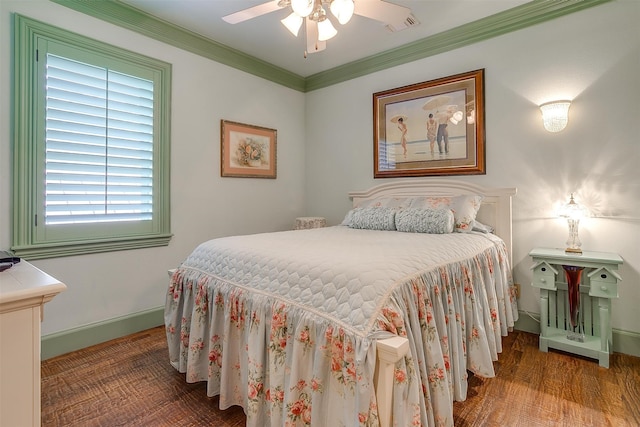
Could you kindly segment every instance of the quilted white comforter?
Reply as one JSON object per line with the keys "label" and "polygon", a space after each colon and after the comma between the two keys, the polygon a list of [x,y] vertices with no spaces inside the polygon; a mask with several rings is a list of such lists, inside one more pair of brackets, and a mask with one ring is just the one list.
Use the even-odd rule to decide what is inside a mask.
{"label": "quilted white comforter", "polygon": [[453,425],[452,401],[465,399],[467,370],[489,377],[494,375],[492,362],[501,350],[500,339],[518,318],[504,243],[494,236],[477,233],[426,234],[360,230],[339,226],[326,228],[223,238],[207,241],[194,250],[172,278],[165,313],[171,363],[181,372],[186,372],[188,382],[208,381],[208,395],[220,395],[220,408],[239,405],[245,409],[249,426],[318,425],[335,426],[378,425],[373,379],[376,351],[374,339],[394,334],[409,338],[411,353],[396,365],[393,414],[395,425]]}

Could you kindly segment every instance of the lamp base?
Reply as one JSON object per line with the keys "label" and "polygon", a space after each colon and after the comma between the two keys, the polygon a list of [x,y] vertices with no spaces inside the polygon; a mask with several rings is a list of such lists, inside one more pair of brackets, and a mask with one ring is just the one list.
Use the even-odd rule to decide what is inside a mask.
{"label": "lamp base", "polygon": [[579,248],[566,248],[565,251],[567,253],[578,254],[582,254],[582,250]]}

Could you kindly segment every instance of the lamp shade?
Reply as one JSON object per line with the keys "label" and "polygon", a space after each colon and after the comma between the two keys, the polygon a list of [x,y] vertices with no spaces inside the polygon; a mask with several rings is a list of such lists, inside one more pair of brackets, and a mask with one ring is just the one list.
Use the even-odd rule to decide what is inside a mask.
{"label": "lamp shade", "polygon": [[297,37],[300,28],[303,22],[303,18],[294,12],[285,18],[280,21],[293,35]]}
{"label": "lamp shade", "polygon": [[556,101],[539,105],[542,113],[543,124],[546,130],[553,133],[561,131],[567,126],[568,120],[568,112],[570,105],[570,101]]}
{"label": "lamp shade", "polygon": [[291,0],[291,7],[295,13],[302,17],[307,17],[313,11],[315,4],[315,0]]}
{"label": "lamp shade", "polygon": [[338,19],[339,23],[343,25],[349,22],[354,12],[354,4],[353,0],[333,0],[330,5],[330,9],[333,15]]}
{"label": "lamp shade", "polygon": [[325,41],[332,38],[337,34],[337,30],[334,28],[329,19],[325,19],[318,22],[318,41]]}

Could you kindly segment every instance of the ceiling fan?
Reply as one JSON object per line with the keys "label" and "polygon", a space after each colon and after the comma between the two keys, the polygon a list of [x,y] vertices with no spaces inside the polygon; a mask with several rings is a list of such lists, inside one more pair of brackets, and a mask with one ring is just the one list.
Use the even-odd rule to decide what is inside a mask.
{"label": "ceiling fan", "polygon": [[340,24],[344,25],[350,20],[353,14],[363,16],[384,23],[387,30],[393,32],[420,24],[409,8],[404,7],[381,0],[272,0],[225,16],[221,18],[228,23],[235,24],[282,9],[290,7],[292,13],[280,21],[296,38],[303,22],[305,24],[306,44],[305,59],[307,54],[321,51],[326,48],[326,41],[336,35],[337,31],[333,26],[324,7],[326,4]]}

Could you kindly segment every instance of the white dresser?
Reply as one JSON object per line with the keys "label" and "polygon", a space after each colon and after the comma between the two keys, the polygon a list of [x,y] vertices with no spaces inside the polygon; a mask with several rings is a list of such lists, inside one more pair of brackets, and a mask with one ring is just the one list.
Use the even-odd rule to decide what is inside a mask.
{"label": "white dresser", "polygon": [[41,422],[40,347],[41,349],[40,323],[42,319],[44,304],[66,289],[66,285],[38,269],[28,262],[23,261],[0,273],[0,426],[13,426],[17,427],[40,426]]}

